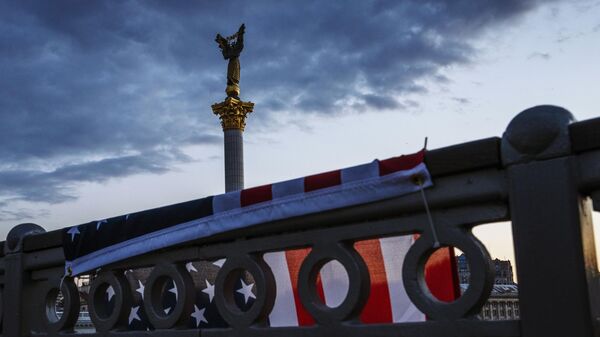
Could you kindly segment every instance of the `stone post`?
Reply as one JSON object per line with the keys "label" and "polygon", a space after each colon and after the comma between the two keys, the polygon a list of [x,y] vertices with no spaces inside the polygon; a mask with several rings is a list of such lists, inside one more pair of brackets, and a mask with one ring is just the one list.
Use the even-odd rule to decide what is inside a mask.
{"label": "stone post", "polygon": [[23,304],[25,283],[29,281],[24,269],[24,263],[23,240],[26,236],[46,232],[43,228],[35,224],[30,223],[26,223],[13,227],[8,234],[4,247],[4,256],[3,260],[5,267],[4,275],[5,279],[4,288],[0,297],[2,301],[3,315],[3,335],[15,337],[29,335],[29,331],[27,327],[28,315],[34,315],[39,313],[24,312],[24,308],[29,306]]}
{"label": "stone post", "polygon": [[586,239],[593,237],[590,201],[580,193],[577,158],[572,155],[569,131],[569,125],[574,119],[570,112],[557,106],[538,106],[523,111],[510,122],[502,139],[502,160],[506,169],[509,187],[509,200],[519,288],[521,327],[521,337],[591,336],[596,335],[589,285],[594,281],[588,278],[596,267],[595,249],[592,240]]}

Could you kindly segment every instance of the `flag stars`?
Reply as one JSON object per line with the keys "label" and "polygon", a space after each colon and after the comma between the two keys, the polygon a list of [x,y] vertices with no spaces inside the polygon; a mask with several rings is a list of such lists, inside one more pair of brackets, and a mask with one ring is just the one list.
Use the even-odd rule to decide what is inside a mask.
{"label": "flag stars", "polygon": [[220,269],[226,261],[226,259],[222,258],[224,259],[220,259],[213,262],[213,265],[218,266]]}
{"label": "flag stars", "polygon": [[192,262],[188,262],[187,264],[186,262],[186,268],[189,273],[194,272],[198,272],[198,271],[194,266]]}
{"label": "flag stars", "polygon": [[214,297],[214,290],[215,286],[212,284],[206,279],[205,281],[206,285],[206,288],[201,291],[209,296],[209,301],[211,304]]}
{"label": "flag stars", "polygon": [[141,321],[141,319],[138,313],[140,306],[135,306],[137,307],[132,307],[132,308],[130,312],[128,320],[129,324],[129,325],[135,320],[137,320]]}
{"label": "flag stars", "polygon": [[244,296],[245,302],[247,305],[249,298],[257,299],[256,298],[256,297],[252,291],[252,289],[254,285],[254,283],[246,284],[241,278],[242,287],[237,290],[236,291]]}
{"label": "flag stars", "polygon": [[96,225],[96,229],[99,230],[102,225],[107,223],[109,221],[105,220],[99,220],[101,221],[97,221]]}
{"label": "flag stars", "polygon": [[178,299],[178,294],[177,287],[174,282],[173,284],[173,288],[169,289],[168,291],[174,294],[175,296],[176,302]]}
{"label": "flag stars", "polygon": [[142,280],[138,280],[139,287],[136,289],[136,293],[137,292],[141,295],[142,301],[144,298],[144,290],[145,288],[141,281]]}
{"label": "flag stars", "polygon": [[[177,303],[178,299],[178,292],[177,287],[174,281],[173,283],[173,288],[172,288],[167,291],[170,292],[174,294],[175,296],[175,300]],[[170,307],[168,307],[164,309],[165,314],[167,315],[171,312],[172,308]]]}
{"label": "flag stars", "polygon": [[75,236],[80,234],[80,232],[78,228],[78,226],[73,226],[75,227],[71,227],[67,232],[70,236],[71,234],[71,241],[73,242],[75,238]]}
{"label": "flag stars", "polygon": [[106,291],[107,297],[107,301],[110,301],[115,294],[114,288],[111,286],[109,286]]}
{"label": "flag stars", "polygon": [[205,309],[206,308],[199,309],[195,304],[194,306],[194,311],[191,315],[191,317],[195,318],[196,322],[196,326],[199,327],[199,325],[201,322],[208,323],[204,315]]}

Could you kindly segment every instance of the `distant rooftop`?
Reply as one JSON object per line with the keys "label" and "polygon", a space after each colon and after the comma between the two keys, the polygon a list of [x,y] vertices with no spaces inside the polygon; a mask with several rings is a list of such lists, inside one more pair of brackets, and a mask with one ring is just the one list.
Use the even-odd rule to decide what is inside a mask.
{"label": "distant rooftop", "polygon": [[[493,287],[492,292],[490,296],[493,297],[517,297],[518,295],[518,285],[514,284],[513,285],[499,284],[494,284]],[[461,285],[460,283],[461,293],[465,292],[469,285],[467,284],[462,283]]]}

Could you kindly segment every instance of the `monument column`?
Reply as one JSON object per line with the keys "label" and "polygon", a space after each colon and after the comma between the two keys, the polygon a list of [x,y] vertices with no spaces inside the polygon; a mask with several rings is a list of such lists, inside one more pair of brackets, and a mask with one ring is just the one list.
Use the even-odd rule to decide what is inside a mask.
{"label": "monument column", "polygon": [[224,134],[225,185],[227,192],[244,189],[243,151],[243,133],[245,126],[246,115],[253,111],[254,103],[241,101],[232,97],[227,97],[223,102],[215,104],[212,107],[214,113],[219,116]]}
{"label": "monument column", "polygon": [[240,91],[239,85],[240,69],[239,56],[243,48],[243,37],[246,27],[242,24],[237,33],[228,37],[223,37],[218,33],[216,39],[222,52],[224,59],[229,60],[227,74],[227,84],[226,91],[227,97],[223,102],[217,103],[212,105],[212,110],[215,115],[219,116],[224,134],[225,186],[226,192],[244,189],[243,151],[243,134],[246,116],[253,111],[254,103],[242,101],[239,97]]}

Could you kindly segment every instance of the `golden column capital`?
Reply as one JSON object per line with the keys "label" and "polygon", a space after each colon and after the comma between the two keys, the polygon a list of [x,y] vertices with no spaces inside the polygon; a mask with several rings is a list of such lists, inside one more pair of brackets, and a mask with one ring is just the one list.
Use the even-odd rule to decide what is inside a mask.
{"label": "golden column capital", "polygon": [[253,111],[254,103],[252,102],[245,102],[232,97],[227,97],[223,102],[214,104],[212,106],[213,113],[220,118],[223,131],[230,129],[238,129],[244,131],[246,115]]}

